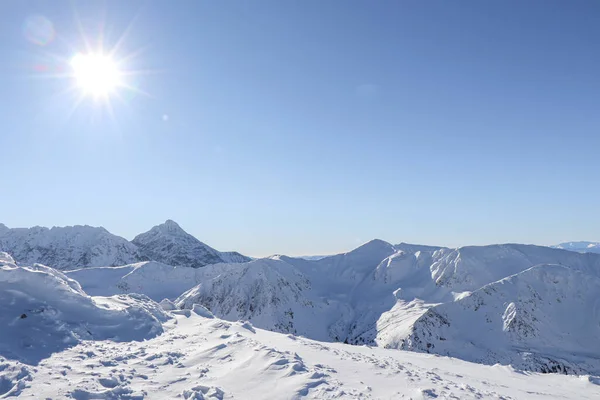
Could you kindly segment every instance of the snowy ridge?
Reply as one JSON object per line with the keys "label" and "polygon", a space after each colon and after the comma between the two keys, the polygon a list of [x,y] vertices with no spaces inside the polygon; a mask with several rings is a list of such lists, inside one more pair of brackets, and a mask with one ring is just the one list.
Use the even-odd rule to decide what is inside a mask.
{"label": "snowy ridge", "polygon": [[94,296],[108,296],[132,293],[142,293],[156,301],[160,301],[164,299],[174,299],[187,290],[201,282],[203,275],[200,269],[185,267],[176,267],[152,261],[116,267],[108,267],[88,268],[64,272],[67,276],[79,282],[87,293]]}
{"label": "snowy ridge", "polygon": [[174,221],[168,220],[164,223],[156,226],[149,231],[139,235],[131,242],[121,237],[112,234],[102,227],[80,226],[46,228],[42,227],[8,229],[5,225],[0,224],[0,250],[11,254],[20,264],[27,265],[39,263],[61,270],[95,267],[118,266],[151,260],[177,266],[202,267],[208,264],[224,262],[233,263],[247,262],[251,259],[236,252],[220,252],[206,245],[184,231]]}
{"label": "snowy ridge", "polygon": [[[535,266],[556,264],[582,276],[600,277],[600,255],[583,254],[544,247],[512,244],[487,246],[472,246],[455,249],[438,248],[434,251],[415,251],[399,250],[385,241],[373,240],[350,252],[314,261],[283,256],[278,256],[237,264],[219,263],[197,269],[171,266],[154,262],[140,263],[119,268],[98,268],[67,272],[69,276],[80,281],[85,290],[96,295],[142,292],[157,301],[167,298],[174,301],[177,308],[192,309],[197,303],[207,308],[218,317],[233,321],[247,319],[260,328],[286,333],[292,333],[319,340],[374,345],[389,348],[401,348],[446,354],[444,347],[431,341],[421,347],[414,336],[435,335],[436,325],[429,334],[423,326],[433,325],[429,317],[440,304],[454,307],[472,300],[481,288],[510,276],[517,276]],[[502,362],[543,371],[543,362],[516,363],[522,358],[518,340],[497,348],[488,358],[454,350],[453,356],[487,363]],[[588,360],[574,360],[560,364],[568,367],[568,372],[596,370],[598,364]],[[555,308],[544,310],[540,305],[539,312],[547,312],[548,325],[557,324],[553,329],[570,333],[553,314]],[[569,334],[556,343],[556,356],[576,335]],[[550,281],[545,280],[539,289],[540,293],[552,289]],[[565,290],[565,299],[579,295],[575,289]],[[528,293],[523,286],[518,291]],[[541,354],[548,351],[533,349]],[[497,313],[504,314],[505,307]]]}
{"label": "snowy ridge", "polygon": [[[416,339],[426,334],[432,336],[447,318],[437,318],[437,307],[458,307],[479,296],[481,288],[510,276],[524,276],[532,280],[541,279],[534,271],[566,271],[582,282],[588,277],[598,277],[600,273],[600,256],[570,252],[543,247],[512,244],[451,249],[440,248],[434,251],[407,252],[381,241],[372,241],[351,252],[314,261],[280,256],[232,267],[207,282],[201,283],[180,297],[176,302],[179,307],[190,308],[196,303],[204,305],[219,317],[231,320],[248,319],[261,328],[282,332],[293,332],[320,340],[341,341],[353,344],[370,344],[390,348],[401,348],[446,354],[446,348],[430,341],[421,346]],[[588,337],[579,337],[563,325],[572,322],[560,320],[555,307],[545,308],[538,304],[532,318],[547,321],[547,325],[535,339],[555,337],[554,332],[564,332],[556,342],[548,343],[547,348],[532,348],[529,362],[517,362],[524,357],[520,348],[530,348],[522,339],[514,338],[512,342],[502,345],[485,357],[455,350],[450,355],[485,363],[511,363],[526,369],[557,370],[549,360],[561,358],[562,372],[600,371],[600,362],[592,360],[594,354],[600,355],[600,347]],[[561,290],[564,305],[580,294],[574,281],[567,287],[556,288],[552,285],[564,285],[563,280],[548,278],[540,281],[537,291],[550,299],[554,290]],[[565,362],[571,341],[582,341],[586,344],[576,351],[593,355],[585,359],[574,357]],[[528,296],[527,285],[520,285],[514,291],[518,297],[510,301],[518,304],[519,296]],[[471,324],[469,313],[461,309],[457,314],[465,317],[464,328],[467,332]],[[577,308],[595,307],[590,294]],[[490,296],[503,305],[505,295],[495,291]],[[494,321],[500,320],[507,308],[503,306]],[[453,335],[441,336],[451,344]],[[459,341],[463,337],[461,331],[455,334]],[[594,314],[593,320],[597,323],[600,317]],[[301,286],[294,277],[301,277]],[[320,321],[306,324],[300,321]],[[215,264],[214,269],[226,268]]]}
{"label": "snowy ridge", "polygon": [[600,335],[600,279],[563,266],[553,265],[539,265],[488,285],[456,301],[436,306],[430,309],[415,322],[411,333],[403,343],[402,348],[443,354],[485,364],[511,364],[517,368],[545,372],[580,373],[584,372],[600,374],[600,348],[597,344],[597,339]]}
{"label": "snowy ridge", "polygon": [[10,254],[21,264],[28,265],[39,263],[59,269],[67,269],[76,266],[83,267],[123,265],[144,260],[144,256],[138,251],[137,247],[125,239],[112,234],[103,228],[87,226],[57,227],[49,228],[41,227],[8,229],[5,225],[0,224],[0,249]]}
{"label": "snowy ridge", "polygon": [[592,253],[600,253],[600,242],[578,241],[580,242],[568,242],[559,244],[551,247],[561,249],[583,253],[589,252]]}
{"label": "snowy ridge", "polygon": [[82,290],[80,285],[57,270],[38,264],[28,267],[18,267],[13,263],[11,258],[4,253],[0,253],[0,323],[3,328],[0,332],[0,356],[10,359],[15,359],[30,363],[36,363],[53,353],[77,344],[82,340],[106,340],[127,341],[148,339],[162,333],[162,322],[166,321],[167,315],[153,302],[143,295],[127,296],[107,298],[91,298]]}
{"label": "snowy ridge", "polygon": [[[280,332],[298,334],[325,340],[329,339],[326,326],[315,326],[314,321],[323,315],[327,305],[315,296],[309,280],[293,266],[281,260],[261,259],[244,264],[240,264],[232,268],[222,268],[222,272],[212,278],[207,279],[180,296],[175,302],[178,308],[191,309],[194,304],[201,304],[222,318],[229,320],[252,320],[256,325]],[[220,265],[207,267],[217,269]]]}

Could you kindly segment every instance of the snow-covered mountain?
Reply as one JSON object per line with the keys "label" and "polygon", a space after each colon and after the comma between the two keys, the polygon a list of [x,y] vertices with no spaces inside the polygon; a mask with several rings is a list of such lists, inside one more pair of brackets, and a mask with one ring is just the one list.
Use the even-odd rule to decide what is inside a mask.
{"label": "snow-covered mountain", "polygon": [[579,242],[567,242],[552,246],[551,247],[555,248],[568,250],[583,253],[587,252],[594,253],[600,253],[600,242],[577,241]]}
{"label": "snow-covered mountain", "polygon": [[438,305],[430,309],[415,322],[412,331],[403,341],[402,348],[447,355],[485,364],[510,364],[517,368],[545,372],[578,373],[586,372],[600,375],[600,346],[596,343],[600,333],[600,278],[579,272],[575,269],[557,265],[539,265],[485,286],[456,301]]}
{"label": "snow-covered mountain", "polygon": [[[561,304],[568,304],[586,313],[592,326],[584,331],[594,336],[600,319],[593,301],[595,280],[600,279],[600,255],[537,246],[514,244],[449,248],[405,244],[393,245],[381,240],[373,240],[349,252],[313,260],[281,256],[236,263],[223,261],[246,261],[244,256],[221,253],[205,245],[184,231],[174,221],[168,221],[135,238],[131,244],[140,256],[159,261],[131,263],[118,268],[100,267],[67,271],[66,275],[78,281],[86,292],[98,296],[141,293],[156,301],[169,298],[173,307],[192,310],[200,304],[218,317],[233,321],[248,320],[258,327],[279,332],[296,334],[318,340],[374,345],[382,347],[439,353],[484,363],[507,363],[541,371],[600,371],[600,347],[587,336],[573,331],[574,320],[557,314],[562,306],[552,303],[560,292]],[[511,312],[527,326],[534,326],[536,321],[544,321],[544,325],[536,328],[534,337],[520,335],[502,325]],[[488,307],[484,323],[470,305],[484,297]],[[478,343],[468,337],[478,329],[498,340]],[[479,352],[473,351],[465,341],[476,343]],[[538,296],[542,303],[526,308]],[[531,337],[544,345],[532,346]],[[522,326],[515,322],[506,326]]]}
{"label": "snow-covered mountain", "polygon": [[102,227],[81,226],[59,227],[48,228],[44,227],[18,228],[10,229],[0,223],[0,251],[4,251],[12,255],[17,262],[24,265],[39,263],[62,270],[77,267],[114,266],[147,260],[136,246],[123,238],[112,234]]}
{"label": "snow-covered mountain", "polygon": [[[440,353],[484,363],[511,363],[527,369],[570,372],[600,371],[600,346],[592,340],[600,323],[593,297],[598,292],[594,282],[600,275],[600,255],[582,254],[544,247],[512,244],[410,252],[398,249],[386,242],[375,240],[347,253],[314,261],[278,256],[233,267],[221,264],[210,267],[224,271],[184,293],[176,302],[179,307],[192,308],[194,304],[202,304],[218,316],[230,320],[247,319],[260,327],[281,332],[292,332],[316,339]],[[509,303],[515,303],[516,321],[523,321],[523,313],[533,321],[544,321],[544,325],[537,328],[535,338],[514,335],[502,328]],[[486,304],[495,304],[487,317],[490,321],[483,332],[474,333],[478,314],[471,316],[463,304],[470,304],[486,292]],[[478,345],[487,356],[470,351],[469,345],[457,346],[470,337],[465,332],[482,335],[487,334],[488,330],[497,331],[492,337],[507,335],[505,340]],[[585,327],[562,315],[569,307],[577,307],[588,319],[593,328],[581,335],[574,331]],[[506,282],[520,282],[508,293],[488,288],[507,287]],[[420,338],[425,335],[443,338],[437,341],[449,343],[447,347]],[[451,317],[438,317],[437,309],[455,309]],[[524,310],[524,304],[539,297],[541,303]],[[440,334],[448,322],[455,330]],[[531,347],[532,339],[545,343],[539,347]],[[562,311],[555,305],[558,297],[561,302]],[[581,355],[566,356],[574,352]]]}
{"label": "snow-covered mountain", "polygon": [[177,223],[168,219],[165,223],[155,226],[150,230],[135,237],[132,241],[148,259],[172,265],[196,268],[202,267],[209,264],[224,262],[234,263],[251,261],[250,259],[238,253],[232,252],[222,253],[201,242],[197,239],[183,230]]}
{"label": "snow-covered mountain", "polygon": [[600,398],[600,377],[585,375],[578,377],[524,373],[507,366],[484,366],[447,357],[370,347],[318,342],[291,334],[274,333],[256,328],[247,321],[229,322],[216,318],[202,306],[196,305],[190,310],[176,310],[168,300],[158,304],[143,296],[90,297],[72,280],[55,270],[43,266],[17,267],[7,255],[0,253],[0,321],[3,325],[0,335],[0,398],[71,399],[181,399],[188,400],[211,399],[374,399],[541,399],[552,398],[590,400]]}
{"label": "snow-covered mountain", "polygon": [[176,266],[202,267],[208,264],[222,262],[233,263],[248,262],[249,258],[236,252],[220,252],[206,245],[184,231],[173,221],[169,220],[164,223],[154,227],[148,232],[138,235],[132,242],[111,233],[101,227],[84,226],[16,228],[10,229],[0,223],[0,251],[4,251],[12,255],[18,263],[25,265],[40,263],[61,270],[81,268],[112,266],[120,266],[150,260],[162,262]]}
{"label": "snow-covered mountain", "polygon": [[[406,302],[424,280],[434,263],[449,256],[460,271],[466,271],[451,251],[415,252],[395,250],[372,268],[373,260],[390,252],[385,242],[373,241],[321,264],[280,256],[239,264],[213,264],[203,268],[175,267],[156,262],[145,262],[114,268],[90,268],[64,273],[42,265],[18,266],[8,254],[0,253],[0,353],[0,398],[147,399],[171,398],[196,399],[264,398],[355,399],[413,398],[510,399],[595,399],[600,397],[600,377],[591,374],[575,377],[522,373],[520,369],[567,373],[598,374],[599,301],[600,281],[596,262],[600,257],[560,251],[573,265],[537,265],[471,292],[449,293],[453,300],[427,306],[418,298]],[[354,320],[349,332],[365,322],[364,311],[385,309],[388,295],[406,307],[395,316],[411,323],[401,347],[418,352],[319,342],[298,335],[324,336],[343,332],[344,322]],[[165,299],[160,304],[141,294],[117,294],[107,297],[92,296],[74,278],[91,290],[146,291],[158,299],[167,293],[171,297],[191,281],[200,281],[174,303]],[[268,328],[287,334],[264,331],[247,321],[223,321],[198,303],[204,303],[229,319],[251,318],[259,325],[279,323]],[[510,254],[515,245],[489,247],[487,251]],[[501,363],[488,366],[422,352],[435,352],[487,364]],[[540,249],[525,247],[526,257],[542,257]],[[467,260],[480,252],[468,249],[459,258]],[[122,283],[145,285],[137,288],[116,287]],[[400,283],[409,291],[388,291]],[[322,290],[326,287],[334,289],[328,297]],[[441,286],[442,296],[447,296],[449,288]],[[317,281],[319,276],[334,282]],[[435,298],[426,290],[424,297]],[[320,275],[311,275],[321,267]]]}

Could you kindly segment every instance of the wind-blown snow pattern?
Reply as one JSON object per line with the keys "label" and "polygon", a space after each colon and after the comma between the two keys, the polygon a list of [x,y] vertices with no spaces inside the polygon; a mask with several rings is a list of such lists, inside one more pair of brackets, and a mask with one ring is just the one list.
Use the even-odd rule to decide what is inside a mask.
{"label": "wind-blown snow pattern", "polygon": [[235,252],[230,252],[222,253],[201,242],[197,239],[183,230],[178,224],[171,220],[167,220],[165,223],[155,226],[149,231],[135,237],[132,241],[148,259],[161,262],[166,264],[196,268],[202,267],[206,265],[224,262],[234,262],[234,263],[251,261],[250,259]]}
{"label": "wind-blown snow pattern", "polygon": [[556,245],[551,247],[559,249],[563,249],[583,253],[600,253],[600,242],[578,241],[580,242],[567,242]]}
{"label": "wind-blown snow pattern", "polygon": [[95,267],[120,266],[150,260],[157,261],[176,266],[202,267],[208,264],[221,262],[234,263],[247,262],[251,259],[236,252],[220,252],[206,245],[184,231],[174,221],[168,220],[166,222],[153,228],[149,231],[139,235],[131,242],[121,237],[112,234],[103,228],[87,226],[15,228],[11,229],[0,223],[0,251],[4,251],[12,255],[18,263],[25,265],[40,263],[61,270]]}
{"label": "wind-blown snow pattern", "polygon": [[167,316],[154,302],[142,295],[101,298],[91,298],[83,291],[78,283],[56,270],[39,264],[28,267],[18,267],[6,253],[0,253],[0,334],[0,356],[34,364],[56,352],[77,344],[82,340],[101,340],[108,339],[119,341],[144,340],[162,333],[162,322],[166,321]]}

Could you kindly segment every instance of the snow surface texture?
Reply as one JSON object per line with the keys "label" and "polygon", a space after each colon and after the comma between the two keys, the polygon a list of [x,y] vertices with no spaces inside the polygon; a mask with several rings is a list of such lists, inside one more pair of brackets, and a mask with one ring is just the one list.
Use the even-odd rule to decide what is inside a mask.
{"label": "snow surface texture", "polygon": [[588,252],[593,253],[600,253],[600,242],[593,242],[582,241],[578,242],[568,242],[559,244],[551,247],[555,248],[562,249],[584,253]]}
{"label": "snow surface texture", "polygon": [[39,264],[29,267],[18,267],[10,257],[4,253],[0,253],[0,342],[0,356],[34,364],[56,352],[77,344],[82,340],[102,340],[127,341],[148,339],[162,333],[162,322],[166,321],[167,315],[158,305],[143,295],[125,296],[102,298],[91,298],[84,293],[79,284],[58,271]]}
{"label": "snow surface texture", "polygon": [[92,267],[119,266],[143,261],[152,260],[176,266],[201,267],[208,264],[222,262],[232,263],[247,262],[249,258],[236,252],[220,252],[206,245],[184,231],[174,221],[168,220],[164,223],[154,227],[149,231],[139,235],[131,242],[121,237],[112,234],[103,228],[87,226],[57,227],[50,228],[39,227],[10,229],[0,223],[0,250],[11,254],[19,264],[28,265],[39,263],[61,270]]}
{"label": "snow surface texture", "polygon": [[194,310],[177,313],[163,324],[165,333],[143,342],[81,341],[78,345],[53,354],[35,366],[12,360],[0,360],[0,398],[12,396],[41,399],[47,398],[148,400],[157,399],[301,399],[502,399],[506,400],[555,398],[584,400],[600,398],[600,380],[593,376],[562,376],[521,372],[505,366],[483,366],[455,359],[433,355],[333,343],[322,343],[299,337],[256,329],[249,322],[229,322],[203,315]]}

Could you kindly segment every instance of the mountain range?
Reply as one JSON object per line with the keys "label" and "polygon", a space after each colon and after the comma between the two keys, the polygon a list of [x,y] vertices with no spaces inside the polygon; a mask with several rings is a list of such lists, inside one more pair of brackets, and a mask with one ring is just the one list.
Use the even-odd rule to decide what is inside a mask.
{"label": "mountain range", "polygon": [[[505,365],[486,366],[450,357],[373,347],[320,342],[294,335],[265,331],[246,321],[224,321],[199,304],[192,304],[190,309],[178,309],[169,299],[158,303],[141,294],[122,294],[114,296],[96,296],[86,292],[79,283],[60,271],[42,265],[18,266],[8,254],[0,252],[0,367],[0,398],[152,400],[167,399],[201,400],[256,399],[463,399],[467,400],[518,399],[560,399],[595,400],[600,397],[600,378],[591,375],[567,376],[530,373]],[[177,276],[184,270],[194,273],[212,269],[217,272],[217,265],[194,269],[187,267],[170,267],[154,262],[143,262],[132,266],[111,268],[123,272],[137,273],[148,267],[148,277],[157,278],[150,292],[158,295],[161,268]],[[301,286],[284,290],[292,297],[307,283],[297,276],[273,275],[270,259],[256,270],[248,264],[242,269],[256,277],[263,273],[266,280],[289,279]],[[505,322],[516,332],[521,330],[511,307]],[[269,302],[268,294],[262,293],[256,303]],[[108,268],[91,268],[80,271],[96,271],[95,275]],[[515,282],[514,290],[526,289]],[[500,338],[490,337],[490,344]],[[584,296],[579,304],[587,304]],[[459,316],[460,308],[452,315]]]}
{"label": "mountain range", "polygon": [[178,224],[170,219],[162,224],[155,226],[150,230],[135,237],[131,242],[102,228],[85,225],[46,228],[37,226],[30,228],[9,228],[0,223],[0,250],[10,254],[20,264],[28,265],[39,263],[61,270],[92,267],[119,266],[142,261],[152,260],[178,266],[197,268],[210,264],[222,262],[232,263],[249,261],[251,259],[236,252],[220,252],[205,244],[183,230]]}
{"label": "mountain range", "polygon": [[[0,224],[0,249],[12,255],[19,265],[39,263],[64,271],[64,276],[75,280],[89,296],[107,296],[140,293],[170,309],[192,310],[203,306],[217,317],[231,321],[248,320],[256,327],[328,342],[340,342],[439,354],[485,364],[504,364],[527,370],[568,373],[600,373],[600,346],[595,338],[600,337],[600,255],[540,246],[512,244],[450,248],[402,243],[395,245],[375,239],[347,253],[308,259],[278,255],[260,259],[251,259],[240,254],[219,252],[185,232],[174,222],[169,220],[128,241],[101,228],[85,227],[10,229]],[[572,249],[581,250],[581,246],[573,244]]]}

